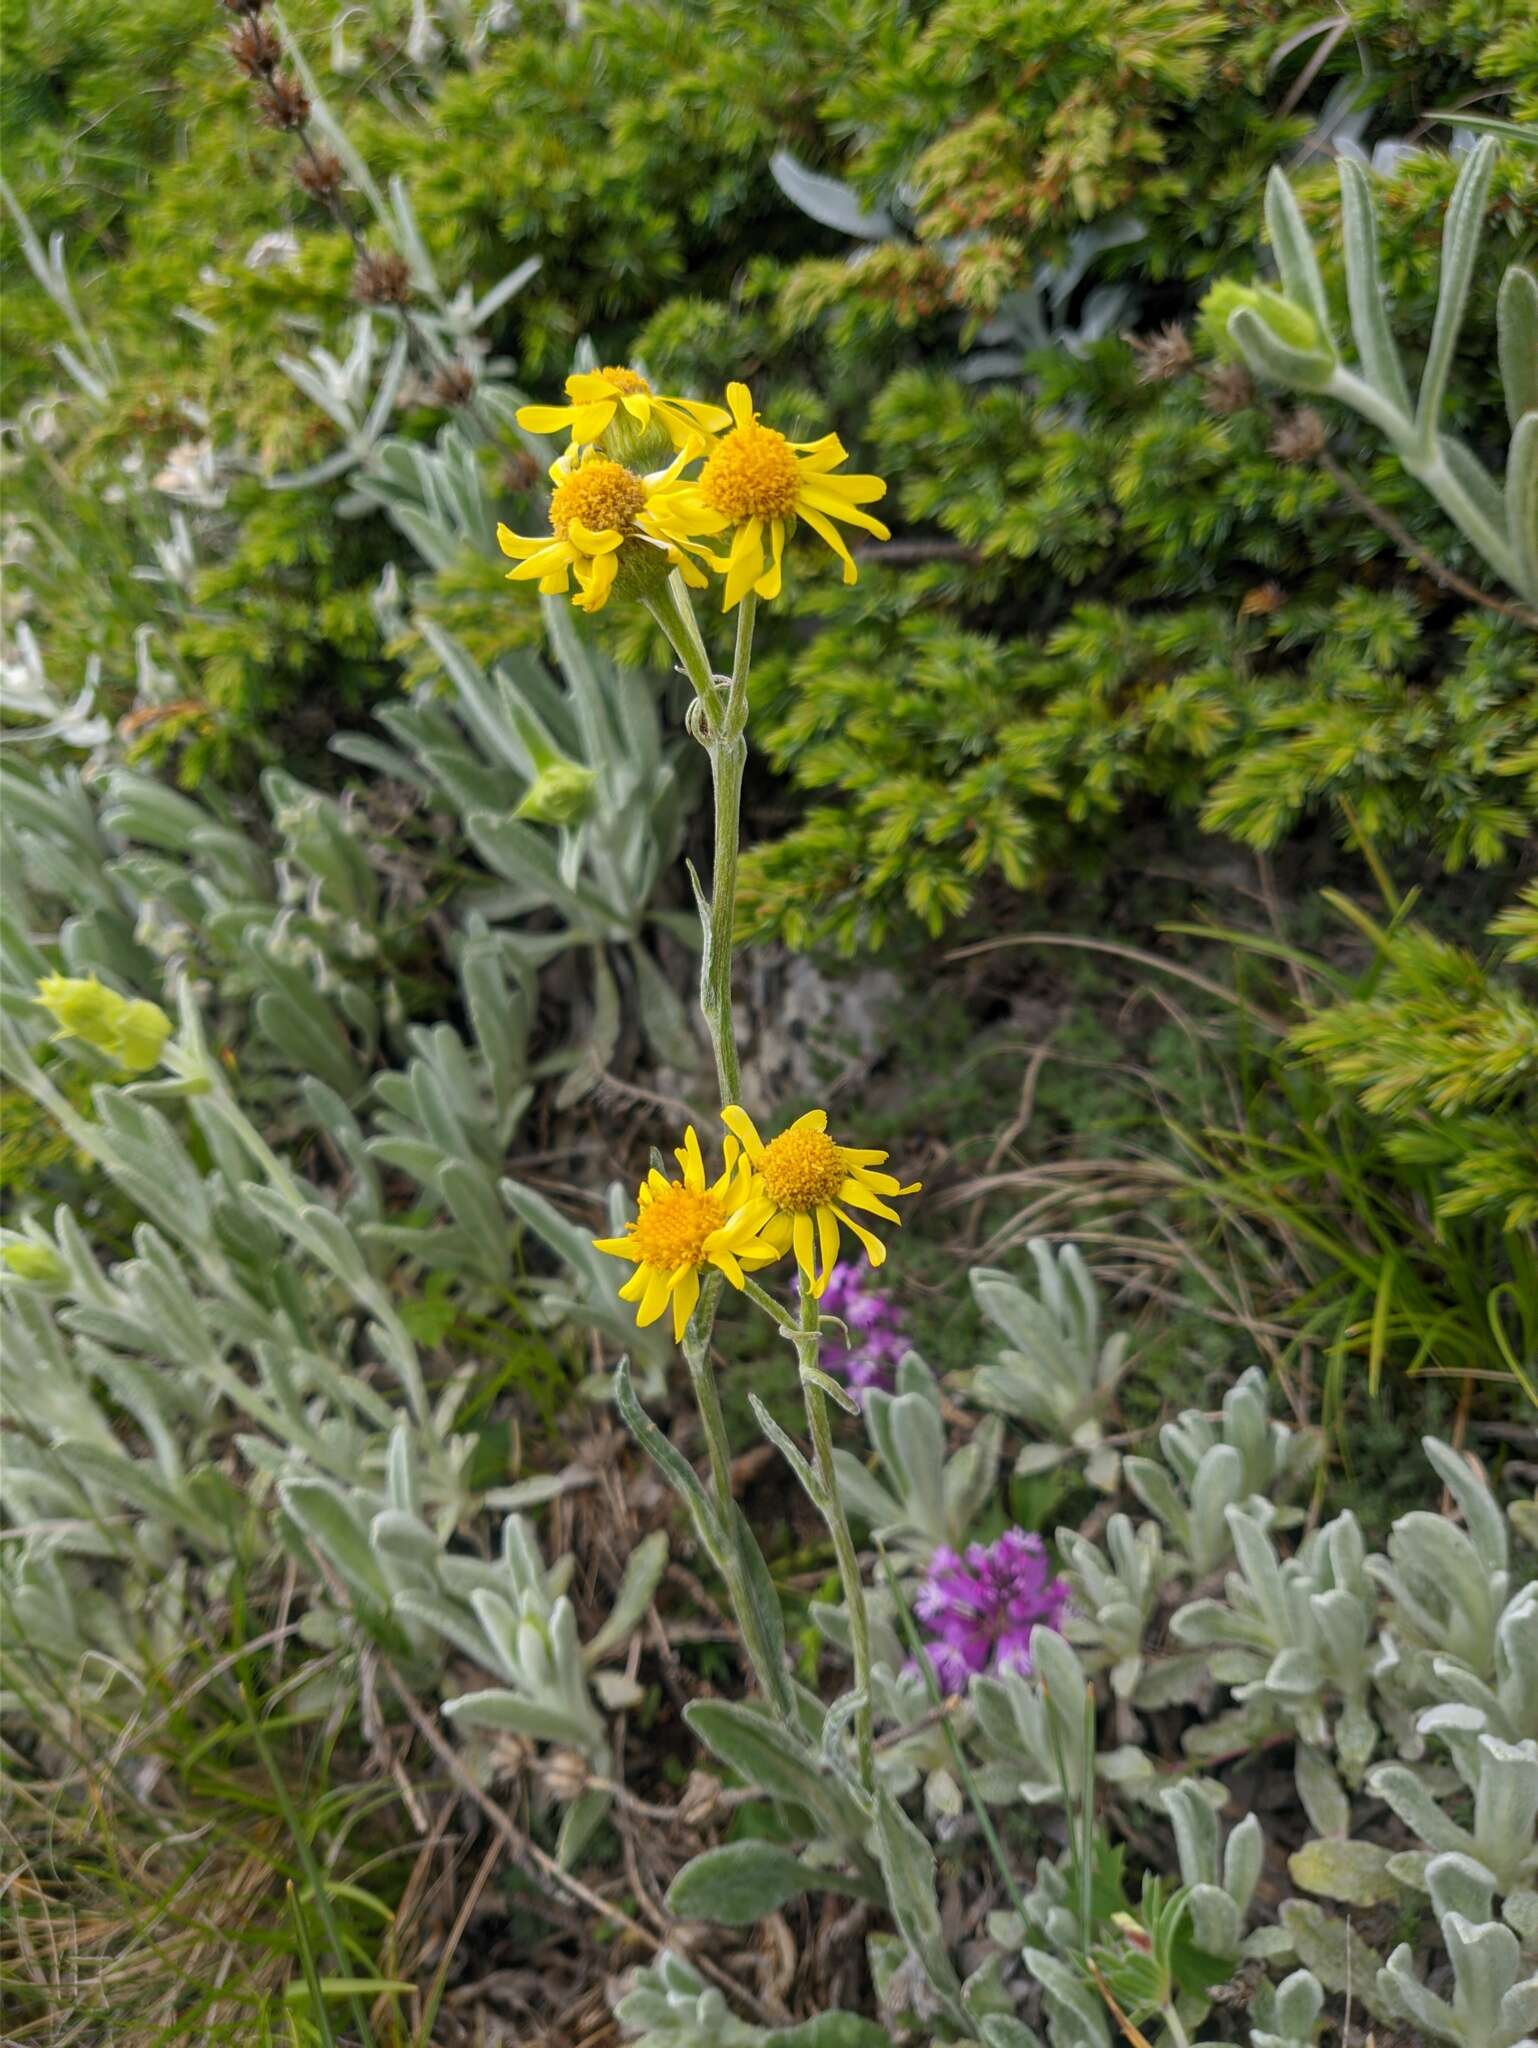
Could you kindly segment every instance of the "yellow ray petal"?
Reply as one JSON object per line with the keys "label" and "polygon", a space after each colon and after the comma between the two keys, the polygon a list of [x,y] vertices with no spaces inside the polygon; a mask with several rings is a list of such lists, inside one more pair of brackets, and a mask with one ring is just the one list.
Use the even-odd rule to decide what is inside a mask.
{"label": "yellow ray petal", "polygon": [[822,1262],[822,1281],[824,1286],[838,1257],[840,1239],[837,1219],[827,1205],[820,1205],[816,1213]]}
{"label": "yellow ray petal", "polygon": [[617,408],[615,399],[611,397],[598,402],[578,405],[572,413],[572,439],[575,443],[586,444],[599,438],[609,425]]}
{"label": "yellow ray petal", "polygon": [[845,584],[853,584],[857,579],[856,566],[845,543],[829,520],[821,513],[803,500],[798,502],[801,515],[809,526],[822,538],[840,559],[843,565],[842,579]]}
{"label": "yellow ray petal", "polygon": [[792,1219],[792,1245],[798,1266],[815,1284],[816,1264],[814,1230],[811,1216],[805,1212],[797,1212]]}
{"label": "yellow ray petal", "polygon": [[752,1119],[744,1109],[737,1105],[731,1105],[724,1108],[721,1113],[723,1123],[742,1145],[749,1159],[755,1162],[763,1156],[764,1143]]}
{"label": "yellow ray petal", "polygon": [[755,519],[746,522],[738,531],[728,561],[722,610],[730,610],[753,588],[763,571],[763,553],[761,543],[762,522]]}
{"label": "yellow ray petal", "polygon": [[672,1299],[673,1307],[673,1329],[675,1342],[682,1342],[686,1326],[698,1301],[701,1289],[697,1270],[690,1268],[681,1275],[675,1286]]}
{"label": "yellow ray petal", "polygon": [[555,433],[569,426],[573,418],[573,408],[532,404],[519,408],[516,415],[517,423],[528,431],[539,434]]}
{"label": "yellow ray petal", "polygon": [[568,523],[567,532],[570,542],[583,553],[593,556],[610,553],[618,549],[623,539],[623,534],[617,529],[592,530],[587,527],[576,517]]}
{"label": "yellow ray petal", "polygon": [[830,475],[819,474],[814,482],[804,486],[806,492],[859,504],[875,502],[885,496],[887,489],[885,481],[873,475],[862,474]]}
{"label": "yellow ray petal", "polygon": [[757,595],[766,600],[776,599],[781,593],[782,581],[782,562],[785,534],[784,521],[773,520],[770,527],[770,566],[754,585]]}
{"label": "yellow ray petal", "polygon": [[847,459],[847,450],[836,433],[831,433],[812,442],[790,444],[802,458],[799,468],[820,474],[826,472]]}
{"label": "yellow ray petal", "polygon": [[741,382],[728,383],[726,395],[731,416],[735,425],[739,428],[752,424],[754,412],[751,394],[748,386]]}
{"label": "yellow ray petal", "polygon": [[591,1240],[593,1248],[609,1255],[626,1258],[634,1261],[639,1260],[640,1254],[635,1245],[633,1237],[622,1237],[602,1238]]}
{"label": "yellow ray petal", "polygon": [[703,1159],[695,1127],[691,1125],[686,1129],[683,1145],[674,1151],[683,1173],[685,1184],[692,1188],[702,1190],[705,1186],[705,1173]]}
{"label": "yellow ray petal", "polygon": [[855,1221],[843,1210],[834,1205],[833,1212],[861,1243],[872,1265],[878,1267],[884,1263],[886,1258],[886,1249],[883,1243],[871,1232]]}
{"label": "yellow ray petal", "polygon": [[808,488],[798,496],[798,506],[809,522],[815,512],[857,527],[882,539],[890,539],[890,530],[882,522],[852,503],[832,498],[825,490]]}
{"label": "yellow ray petal", "polygon": [[900,1215],[852,1177],[845,1180],[838,1190],[838,1200],[842,1202],[895,1223],[901,1223]]}
{"label": "yellow ray petal", "polygon": [[671,1281],[669,1273],[662,1268],[644,1267],[637,1270],[647,1274],[647,1284],[637,1312],[638,1326],[646,1327],[660,1318],[668,1305]]}
{"label": "yellow ray petal", "polygon": [[601,608],[606,601],[617,574],[617,557],[612,553],[606,553],[589,559],[579,557],[575,570],[583,594],[578,601],[585,610],[593,612]]}
{"label": "yellow ray petal", "polygon": [[819,1108],[814,1108],[796,1119],[790,1128],[798,1130],[807,1129],[822,1132],[826,1130],[828,1120],[826,1110]]}

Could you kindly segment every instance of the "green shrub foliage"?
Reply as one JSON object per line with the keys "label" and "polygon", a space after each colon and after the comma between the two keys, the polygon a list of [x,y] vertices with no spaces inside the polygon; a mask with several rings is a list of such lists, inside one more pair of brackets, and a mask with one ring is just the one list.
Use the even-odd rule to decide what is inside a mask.
{"label": "green shrub foliage", "polygon": [[[1454,867],[1504,861],[1531,824],[1532,634],[1433,582],[1342,493],[1319,448],[1446,565],[1478,584],[1478,560],[1354,418],[1330,407],[1317,429],[1210,347],[1195,314],[1214,281],[1265,281],[1260,208],[1268,169],[1287,161],[1334,300],[1343,298],[1332,149],[1372,152],[1392,320],[1413,366],[1429,335],[1440,223],[1457,167],[1429,110],[1467,103],[1521,120],[1538,107],[1538,50],[1517,0],[1453,12],[1358,0],[1348,35],[1291,10],[1166,0],[904,8],[863,0],[817,9],[592,6],[575,29],[552,3],[418,47],[407,8],[385,3],[335,28],[331,12],[300,0],[285,18],[379,190],[400,177],[447,289],[484,289],[526,257],[543,265],[497,312],[483,338],[525,388],[555,387],[582,342],[688,385],[750,371],[773,419],[812,433],[834,423],[892,483],[900,546],[853,589],[815,582],[773,626],[759,683],[772,760],[804,802],[750,866],[745,913],[756,928],[853,950],[961,918],[987,885],[1027,888],[1105,857],[1117,823],[1163,808],[1262,848],[1318,817]],[[327,461],[340,440],[276,360],[346,343],[353,250],[293,176],[293,139],[264,128],[211,20],[201,36],[161,3],[113,23],[64,3],[13,25],[7,83],[15,192],[43,244],[58,231],[88,330],[111,336],[111,374],[95,399],[72,386],[49,352],[68,338],[55,303],[24,277],[8,296],[7,404],[17,413],[62,391],[46,462],[25,460],[13,506],[37,535],[60,521],[59,482],[93,503],[201,435],[233,465],[224,502],[189,514],[194,558],[178,585],[135,576],[166,536],[167,501],[147,493],[133,544],[103,590],[36,558],[43,648],[61,688],[95,657],[114,713],[142,707],[145,636],[181,685],[135,738],[189,780],[241,778],[261,756],[309,756],[328,723],[396,686],[401,645],[380,634],[369,597],[401,541],[336,478],[274,500],[252,479]],[[1538,159],[1505,146],[1449,401],[1448,425],[1483,453],[1505,446],[1493,338],[1499,274],[1534,251]],[[418,601],[478,648],[512,608],[470,547],[418,587]],[[536,473],[503,432],[481,450],[489,504],[514,523]],[[447,407],[421,382],[395,408],[407,438],[431,439]],[[364,192],[345,197],[373,243],[383,231]]]}

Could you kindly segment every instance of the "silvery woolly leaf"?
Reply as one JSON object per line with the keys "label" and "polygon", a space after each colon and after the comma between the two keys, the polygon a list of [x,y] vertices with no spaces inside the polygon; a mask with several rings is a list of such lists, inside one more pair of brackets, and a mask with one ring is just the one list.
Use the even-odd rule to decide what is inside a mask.
{"label": "silvery woolly leaf", "polygon": [[1497,305],[1498,350],[1510,425],[1514,430],[1525,413],[1538,411],[1538,278],[1529,270],[1513,264],[1503,278]]}
{"label": "silvery woolly leaf", "polygon": [[1331,1837],[1307,1843],[1289,1858],[1289,1869],[1295,1883],[1306,1891],[1350,1905],[1368,1907],[1392,1901],[1400,1896],[1400,1888],[1389,1871],[1390,1853],[1378,1845],[1364,1841]]}
{"label": "silvery woolly leaf", "polygon": [[471,1692],[443,1701],[443,1711],[451,1720],[463,1721],[465,1726],[516,1733],[534,1740],[570,1744],[573,1736],[572,1718],[562,1707],[534,1701],[505,1688],[491,1688]]}
{"label": "silvery woolly leaf", "polygon": [[680,1918],[705,1920],[719,1925],[749,1926],[807,1891],[850,1889],[846,1881],[767,1841],[747,1840],[708,1850],[692,1859],[676,1876],[667,1895],[668,1908]]}
{"label": "silvery woolly leaf", "polygon": [[1488,190],[1500,148],[1493,138],[1485,137],[1466,157],[1445,216],[1438,301],[1416,404],[1415,431],[1422,448],[1431,447],[1471,285]]}
{"label": "silvery woolly leaf", "polygon": [[800,210],[821,225],[863,241],[876,242],[896,236],[897,227],[885,210],[867,210],[851,187],[840,180],[808,170],[786,149],[776,149],[770,161],[770,171],[777,185]]}
{"label": "silvery woolly leaf", "polygon": [[1350,1826],[1350,1802],[1324,1752],[1306,1743],[1300,1743],[1295,1756],[1294,1773],[1299,1796],[1309,1820],[1318,1836],[1346,1837]]}
{"label": "silvery woolly leaf", "polygon": [[591,1837],[609,1809],[611,1795],[601,1788],[589,1787],[569,1804],[564,1814],[556,1845],[556,1858],[562,1869],[570,1869],[576,1864]]}
{"label": "silvery woolly leaf", "polygon": [[[1517,587],[1532,601],[1538,604],[1538,411],[1529,411],[1518,423],[1512,435],[1507,465],[1505,522],[1515,556]],[[1538,1540],[1538,1531],[1532,1529],[1533,1503],[1518,1503],[1529,1523],[1525,1532],[1516,1507],[1512,1511],[1513,1523],[1530,1543]]]}
{"label": "silvery woolly leaf", "polygon": [[689,1727],[701,1742],[748,1783],[774,1798],[784,1799],[815,1814],[834,1812],[833,1792],[819,1767],[815,1753],[766,1714],[732,1701],[693,1701],[684,1714]]}
{"label": "silvery woolly leaf", "polygon": [[356,1592],[386,1608],[390,1605],[390,1589],[372,1549],[367,1528],[343,1489],[331,1482],[320,1478],[294,1478],[280,1485],[279,1496],[284,1508],[310,1542]]}
{"label": "silvery woolly leaf", "polygon": [[960,2006],[960,1982],[950,1958],[939,1911],[934,1853],[922,1834],[887,1790],[878,1785],[876,1796],[876,1846],[890,1909],[906,1944],[946,2014],[965,2029],[965,2018]]}
{"label": "silvery woolly leaf", "polygon": [[592,1664],[622,1648],[647,1611],[667,1562],[668,1544],[666,1532],[658,1530],[645,1537],[630,1556],[609,1617],[583,1651],[585,1662]]}
{"label": "silvery woolly leaf", "polygon": [[1376,226],[1367,173],[1351,159],[1343,155],[1336,163],[1341,190],[1343,237],[1352,329],[1362,366],[1370,383],[1408,419],[1412,403],[1400,359],[1387,321],[1386,295],[1379,267]]}
{"label": "silvery woolly leaf", "polygon": [[1046,1994],[1047,2009],[1052,2018],[1054,2039],[1062,2038],[1076,2048],[1111,2048],[1112,2039],[1101,2000],[1065,1961],[1053,1954],[1029,1946],[1023,1952],[1023,1960]]}
{"label": "silvery woolly leaf", "polygon": [[1343,1995],[1348,1988],[1378,2018],[1387,2021],[1394,2014],[1377,1990],[1380,1960],[1355,1931],[1349,1920],[1332,1914],[1309,1900],[1285,1900],[1279,1912],[1285,1929],[1292,1938],[1300,1964],[1331,1992]]}
{"label": "silvery woolly leaf", "polygon": [[1265,217],[1286,297],[1310,315],[1321,337],[1328,342],[1331,332],[1330,311],[1314,249],[1291,187],[1282,171],[1273,169],[1268,179],[1265,202]]}
{"label": "silvery woolly leaf", "polygon": [[1425,1455],[1456,1500],[1463,1515],[1470,1541],[1484,1568],[1492,1574],[1503,1573],[1508,1565],[1509,1547],[1503,1516],[1482,1476],[1461,1455],[1431,1436],[1421,1439]]}

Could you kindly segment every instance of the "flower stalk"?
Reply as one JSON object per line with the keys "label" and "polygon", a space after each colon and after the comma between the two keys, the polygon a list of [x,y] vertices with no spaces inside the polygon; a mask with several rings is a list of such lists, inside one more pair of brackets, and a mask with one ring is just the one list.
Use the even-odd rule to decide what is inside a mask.
{"label": "flower stalk", "polygon": [[827,1398],[818,1368],[821,1319],[818,1301],[810,1286],[802,1282],[799,1327],[794,1339],[816,1470],[823,1494],[824,1518],[831,1534],[849,1621],[851,1649],[858,1702],[853,1720],[861,1781],[869,1792],[875,1788],[872,1724],[872,1663],[870,1631],[861,1569],[836,1475]]}
{"label": "flower stalk", "polygon": [[[855,1405],[818,1367],[823,1324],[818,1305],[845,1230],[880,1264],[885,1246],[849,1209],[900,1222],[890,1198],[919,1191],[878,1169],[888,1154],[840,1145],[827,1131],[827,1113],[816,1109],[766,1141],[741,1105],[741,1072],[733,1010],[733,950],[753,640],[758,599],[779,596],[785,546],[801,525],[828,544],[850,583],[857,569],[835,521],[888,538],[887,529],[863,508],[885,494],[880,478],[839,473],[847,454],[836,435],[796,444],[758,420],[745,384],[728,386],[728,409],[656,393],[637,370],[613,366],[567,379],[567,405],[523,407],[519,423],[532,433],[570,429],[570,445],[551,468],[550,533],[528,537],[498,528],[499,545],[518,564],[508,575],[595,612],[615,596],[638,598],[664,633],[694,691],[687,727],[711,760],[714,850],[708,891],[691,869],[703,934],[699,1002],[714,1056],[724,1136],[724,1171],[711,1180],[692,1127],[675,1153],[682,1178],[673,1178],[657,1155],[623,1235],[594,1239],[596,1249],[630,1261],[634,1270],[620,1291],[644,1327],[671,1313],[703,1430],[710,1473],[708,1497],[639,1409],[626,1408],[627,1421],[686,1500],[725,1584],[761,1694],[799,1747],[806,1740],[784,1654],[783,1623],[766,1563],[733,1497],[731,1451],[710,1349],[724,1279],[766,1313],[796,1350],[815,1465],[775,1432],[829,1527],[849,1615],[856,1684],[854,1728],[862,1784],[875,1792],[870,1631],[857,1552],[840,1496],[827,1399]],[[731,674],[715,672],[689,592],[709,586],[701,560],[724,580],[724,612],[737,611]],[[751,1276],[790,1251],[801,1273],[797,1319]],[[676,450],[666,468],[642,473],[641,463],[661,433]],[[634,1400],[622,1373],[620,1403]]]}

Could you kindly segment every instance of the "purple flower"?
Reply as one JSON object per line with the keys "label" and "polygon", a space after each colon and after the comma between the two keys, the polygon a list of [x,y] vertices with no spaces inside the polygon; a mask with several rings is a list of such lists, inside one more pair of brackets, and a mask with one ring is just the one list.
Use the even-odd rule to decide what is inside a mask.
{"label": "purple flower", "polygon": [[889,1296],[871,1287],[864,1268],[851,1262],[834,1265],[819,1304],[824,1313],[844,1321],[854,1342],[848,1346],[829,1338],[823,1345],[819,1361],[824,1368],[842,1378],[857,1395],[873,1387],[888,1391],[894,1386],[897,1365],[910,1346],[898,1308]]}
{"label": "purple flower", "polygon": [[963,1557],[943,1545],[933,1553],[924,1584],[914,1600],[915,1615],[933,1633],[928,1648],[939,1682],[948,1693],[961,1693],[977,1673],[1031,1672],[1030,1635],[1036,1625],[1058,1628],[1069,1595],[1065,1580],[1051,1577],[1045,1548],[1039,1536],[1011,1528],[990,1545],[971,1544]]}

